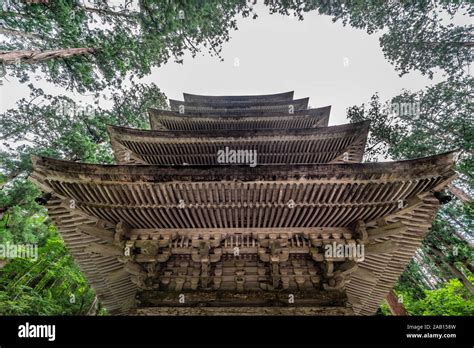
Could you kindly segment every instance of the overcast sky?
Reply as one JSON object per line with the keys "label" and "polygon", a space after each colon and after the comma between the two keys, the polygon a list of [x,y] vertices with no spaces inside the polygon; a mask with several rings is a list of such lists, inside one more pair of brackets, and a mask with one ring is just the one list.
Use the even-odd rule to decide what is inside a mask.
{"label": "overcast sky", "polygon": [[[310,97],[310,106],[315,107],[332,105],[330,124],[346,123],[345,111],[350,106],[367,102],[374,93],[378,91],[383,101],[398,94],[404,88],[415,91],[440,80],[430,80],[415,71],[400,78],[393,67],[384,57],[378,41],[379,34],[370,36],[364,31],[342,26],[341,22],[333,23],[330,17],[319,15],[315,13],[305,14],[305,21],[299,21],[295,18],[277,15],[269,15],[264,7],[258,6],[257,11],[259,18],[255,20],[248,18],[238,20],[239,30],[231,33],[231,41],[225,44],[222,53],[223,63],[216,57],[210,57],[206,52],[194,58],[185,55],[184,64],[169,63],[159,68],[155,68],[150,76],[144,78],[141,82],[155,82],[170,99],[182,99],[182,92],[198,94],[223,95],[264,94],[295,90],[295,98]],[[28,94],[28,87],[10,79],[1,86],[1,110],[13,107],[16,100]],[[52,94],[62,94],[62,90],[40,82],[36,84]],[[75,95],[78,100],[87,100],[87,98]]]}

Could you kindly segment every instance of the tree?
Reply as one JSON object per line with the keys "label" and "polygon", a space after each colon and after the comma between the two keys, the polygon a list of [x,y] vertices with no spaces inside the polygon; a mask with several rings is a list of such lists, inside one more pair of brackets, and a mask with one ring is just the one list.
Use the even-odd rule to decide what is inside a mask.
{"label": "tree", "polygon": [[[142,77],[171,58],[181,63],[186,52],[196,55],[203,47],[219,58],[223,43],[229,40],[231,31],[237,29],[235,16],[254,14],[249,1],[141,0],[134,6],[130,0],[119,6],[112,6],[110,1],[102,0],[91,6],[75,0],[60,0],[40,3],[12,2],[12,7],[0,14],[3,25],[0,34],[7,39],[0,45],[0,59],[12,75],[25,82],[40,71],[51,83],[75,91],[101,91],[107,86],[121,91],[124,81]],[[45,200],[36,188],[25,180],[31,170],[30,155],[34,154],[92,163],[112,163],[112,156],[105,128],[106,124],[146,128],[146,109],[151,106],[164,107],[166,100],[157,87],[137,85],[132,82],[131,88],[123,93],[112,92],[110,109],[85,107],[64,96],[50,96],[30,84],[31,98],[18,101],[17,107],[1,115],[0,137],[5,148],[0,153],[0,241],[38,242],[42,247],[40,264],[25,260],[12,260],[0,272],[0,312],[15,314],[88,314],[87,307],[94,307],[94,297],[76,271],[42,206]],[[472,62],[472,26],[455,26],[445,21],[454,15],[463,12],[473,13],[473,6],[464,0],[453,3],[443,0],[401,1],[275,1],[265,0],[271,13],[293,14],[302,19],[305,12],[316,11],[371,34],[383,31],[379,42],[386,57],[402,75],[416,69],[431,78],[438,68],[449,77],[446,81],[414,93],[407,91],[383,104],[375,94],[369,105],[355,106],[349,109],[348,116],[353,122],[370,119],[372,123],[368,152],[371,160],[382,156],[398,159],[418,157],[451,150],[461,150],[457,168],[460,178],[456,183],[458,197],[472,197],[472,160],[473,128],[471,99],[473,79],[466,76],[464,68]],[[472,205],[469,198],[443,208],[418,255],[399,280],[396,291],[406,295],[405,306],[410,313],[472,313],[472,297],[457,279],[451,279],[446,287],[441,284],[449,278],[460,278],[465,284],[472,279],[472,249],[464,239],[472,233]],[[71,293],[82,297],[81,306],[72,306],[65,301]],[[80,285],[81,291],[72,290],[68,278]],[[444,303],[438,296],[446,296]]]}
{"label": "tree", "polygon": [[[474,296],[468,292],[458,280],[452,279],[437,289],[433,290],[426,290],[423,298],[418,300],[411,297],[409,293],[399,293],[398,296],[402,295],[405,308],[406,308],[411,315],[434,316],[432,315],[448,316],[461,315],[470,316],[474,315]],[[469,280],[474,282],[474,277]]]}
{"label": "tree", "polygon": [[[90,105],[86,106],[77,103],[69,97],[48,95],[42,90],[29,85],[31,92],[30,97],[19,100],[15,109],[10,109],[0,115],[2,126],[0,130],[0,139],[4,142],[5,150],[0,153],[0,162],[5,170],[4,175],[10,180],[21,174],[28,173],[31,164],[29,158],[32,153],[47,155],[52,157],[92,163],[112,163],[112,155],[109,145],[106,128],[107,124],[136,127],[141,128],[148,124],[148,109],[152,106],[160,108],[166,108],[166,98],[155,84],[147,85],[133,85],[122,93],[114,92],[111,96],[112,107],[108,109]],[[21,143],[21,146],[12,146],[13,143]]]}
{"label": "tree", "polygon": [[[397,287],[411,286],[419,298],[420,290],[443,279],[459,278],[468,291],[472,291],[471,277],[473,256],[472,247],[472,194],[474,190],[473,169],[474,122],[470,97],[474,81],[466,72],[465,68],[472,62],[472,26],[456,26],[451,23],[447,24],[443,16],[451,17],[460,12],[473,13],[474,7],[469,2],[428,1],[376,2],[354,1],[345,6],[341,3],[320,4],[312,8],[298,6],[294,7],[295,14],[318,8],[321,13],[332,15],[335,21],[339,20],[354,27],[366,30],[370,34],[386,28],[380,39],[380,43],[386,57],[402,75],[415,69],[432,78],[437,68],[443,70],[447,77],[445,81],[415,93],[407,91],[385,103],[380,102],[378,95],[373,96],[368,106],[355,106],[348,109],[348,118],[353,122],[371,119],[371,131],[366,152],[368,161],[383,157],[397,160],[421,157],[454,150],[459,152],[456,169],[459,174],[458,181],[448,187],[460,201],[443,208],[437,217],[423,245],[422,258],[415,260],[424,267],[408,267],[400,279]],[[453,246],[456,253],[453,257]]]}
{"label": "tree", "polygon": [[42,243],[47,239],[50,234],[49,225],[46,213],[43,207],[34,200],[40,195],[39,191],[32,183],[21,180],[16,180],[0,190],[0,206],[3,212],[0,217],[0,243],[3,245],[7,243],[15,243],[19,244],[26,243]]}
{"label": "tree", "polygon": [[397,1],[375,0],[370,1],[360,0],[342,0],[330,1],[326,0],[304,1],[292,0],[276,1],[266,0],[265,3],[270,7],[270,12],[297,16],[300,20],[304,18],[303,14],[312,11],[318,11],[319,14],[331,16],[334,22],[341,20],[344,25],[348,24],[355,28],[366,30],[369,35],[385,29],[379,40],[385,56],[394,66],[403,75],[415,69],[432,78],[436,70],[440,69],[450,76],[461,76],[473,60],[472,47],[474,43],[472,37],[474,32],[472,26],[456,26],[450,22],[456,14],[474,14],[474,7],[470,1],[428,0],[409,0]]}
{"label": "tree", "polygon": [[236,29],[236,14],[247,16],[252,13],[252,7],[244,0],[235,0],[226,2],[189,0],[178,1],[160,0],[139,0],[137,6],[128,1],[119,6],[113,6],[111,1],[97,1],[94,7],[83,5],[81,1],[71,0],[63,0],[44,3],[12,2],[6,11],[0,14],[4,26],[0,32],[6,39],[0,46],[0,63],[10,64],[15,61],[19,64],[8,65],[11,73],[23,82],[29,81],[30,73],[40,70],[48,80],[59,86],[82,92],[101,90],[112,84],[119,87],[124,79],[140,78],[150,73],[152,67],[160,66],[172,58],[182,63],[184,53],[189,52],[194,56],[204,47],[212,54],[219,55],[223,43],[229,40],[231,31]]}
{"label": "tree", "polygon": [[455,150],[459,151],[459,160],[457,164],[457,169],[461,175],[460,179],[464,184],[473,185],[473,179],[474,165],[473,161],[474,127],[470,97],[474,83],[474,79],[468,76],[458,79],[453,78],[429,87],[425,91],[414,92],[406,91],[383,104],[376,93],[372,98],[369,105],[354,106],[349,108],[347,115],[351,122],[358,122],[364,120],[371,120],[371,132],[366,151],[368,160],[372,160],[380,156],[387,158],[404,159],[427,156],[443,152]]}
{"label": "tree", "polygon": [[46,199],[40,192],[27,178],[31,170],[30,154],[43,154],[52,157],[92,163],[112,163],[113,159],[106,130],[107,124],[138,127],[142,128],[147,124],[148,116],[147,112],[150,107],[166,108],[166,98],[156,85],[133,85],[127,90],[113,93],[110,97],[111,107],[106,109],[99,106],[84,106],[65,96],[52,96],[30,85],[31,93],[30,97],[19,100],[15,109],[10,109],[1,115],[0,139],[4,142],[5,149],[0,154],[0,244],[12,243],[16,245],[37,244],[40,248],[38,260],[22,259],[0,260],[0,290],[0,314],[7,315],[43,315],[86,314],[94,312],[97,302],[93,292],[58,235],[43,205]]}
{"label": "tree", "polygon": [[[17,108],[8,110],[0,116],[2,123],[0,134],[5,149],[0,152],[0,172],[3,178],[2,190],[0,190],[0,209],[2,213],[1,220],[14,240],[18,234],[42,234],[41,225],[37,226],[33,222],[38,214],[45,214],[36,200],[40,194],[36,187],[25,180],[31,171],[31,154],[44,155],[56,158],[93,163],[113,163],[113,158],[106,128],[108,124],[143,128],[148,122],[148,109],[153,106],[159,108],[166,108],[166,98],[156,85],[135,85],[121,93],[116,92],[111,95],[112,108],[104,109],[98,106],[82,106],[65,96],[52,96],[30,85],[31,93],[29,100],[24,98],[17,102]],[[13,146],[17,143],[22,143],[18,146]]]}
{"label": "tree", "polygon": [[39,249],[37,260],[22,258],[12,259],[7,265],[0,269],[0,315],[87,315],[94,306],[95,295],[85,279],[53,227],[51,227],[51,235]]}

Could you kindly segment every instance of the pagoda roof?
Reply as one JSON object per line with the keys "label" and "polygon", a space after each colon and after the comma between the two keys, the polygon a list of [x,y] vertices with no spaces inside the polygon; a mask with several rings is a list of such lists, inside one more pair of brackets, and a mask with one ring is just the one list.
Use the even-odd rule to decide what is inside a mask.
{"label": "pagoda roof", "polygon": [[231,103],[236,104],[252,104],[260,102],[268,102],[289,101],[293,100],[294,91],[290,91],[288,92],[278,93],[274,94],[252,95],[246,95],[218,96],[200,95],[185,93],[183,93],[184,101],[190,103],[197,103],[201,105],[212,105],[227,104]]}
{"label": "pagoda roof", "polygon": [[291,112],[308,109],[309,102],[309,98],[303,98],[301,99],[294,99],[289,101],[283,100],[271,101],[263,100],[252,103],[231,102],[227,103],[209,103],[189,102],[170,99],[169,102],[172,111],[183,112],[188,114],[217,113],[222,115],[231,114],[268,113],[269,112]]}
{"label": "pagoda roof", "polygon": [[245,130],[220,130],[195,132],[191,131],[141,130],[123,127],[109,126],[108,131],[117,161],[122,164],[129,163],[161,164],[201,164],[205,165],[218,164],[217,152],[226,148],[256,151],[257,160],[259,164],[270,163],[292,164],[299,163],[320,163],[361,162],[369,129],[369,122],[356,123],[336,126],[304,129],[287,129],[284,133],[279,129],[267,130],[263,129]]}
{"label": "pagoda roof", "polygon": [[32,156],[34,167],[34,173],[44,173],[47,177],[64,178],[73,178],[84,181],[98,180],[102,182],[119,181],[131,182],[190,181],[254,181],[266,180],[270,181],[281,180],[302,180],[302,184],[308,180],[328,179],[341,180],[346,183],[348,178],[355,182],[359,180],[372,181],[377,178],[383,181],[411,180],[451,174],[454,163],[454,151],[421,158],[399,161],[338,164],[298,164],[289,166],[285,165],[267,164],[254,167],[243,165],[214,166],[210,165],[198,166],[188,165],[184,166],[162,165],[122,165],[92,164],[62,160],[39,156]]}
{"label": "pagoda roof", "polygon": [[[352,274],[346,288],[349,302],[355,314],[373,314],[419,246],[439,206],[432,192],[443,189],[453,178],[453,153],[403,161],[377,163],[282,165],[233,166],[96,165],[72,162],[33,156],[34,171],[30,177],[43,191],[54,193],[48,204],[49,214],[61,231],[63,238],[104,304],[111,313],[120,313],[133,306],[138,289],[144,284],[132,274],[140,274],[140,262],[151,262],[153,257],[169,260],[160,281],[170,283],[173,289],[181,289],[183,283],[193,287],[193,276],[180,276],[179,269],[189,263],[185,257],[194,257],[197,245],[207,240],[220,248],[223,255],[231,254],[236,241],[248,255],[261,255],[261,247],[275,238],[289,244],[285,248],[292,256],[290,264],[281,263],[290,273],[281,275],[293,287],[318,281],[316,265],[303,257],[317,257],[312,250],[320,238],[342,242],[360,238],[366,241],[366,258],[358,264],[359,271]],[[124,226],[129,226],[128,234],[139,251],[154,245],[170,245],[169,256],[158,254],[152,257],[148,252],[134,255],[136,264],[124,267],[119,257],[123,252],[108,243]],[[222,276],[216,273],[213,278],[223,290],[236,288],[235,272],[245,272],[248,290],[258,288],[257,264],[250,258],[244,271],[225,260]],[[154,307],[150,313],[174,313],[174,308]],[[304,313],[304,309],[295,308],[294,313]],[[209,257],[221,257],[215,253]]]}
{"label": "pagoda roof", "polygon": [[320,108],[297,110],[290,114],[288,108],[278,109],[274,112],[262,110],[233,110],[236,112],[227,111],[222,113],[210,112],[196,112],[191,114],[174,111],[154,109],[149,110],[150,125],[152,129],[186,130],[193,131],[205,131],[219,129],[237,130],[240,129],[296,129],[303,128],[324,127],[328,125],[331,106],[325,106]]}
{"label": "pagoda roof", "polygon": [[[222,166],[189,166],[185,167],[150,165],[99,165],[78,163],[39,157],[34,160],[34,171],[32,178],[61,196],[75,199],[77,206],[89,214],[116,223],[123,219],[131,226],[138,228],[175,228],[278,227],[345,226],[358,220],[376,219],[396,210],[399,200],[406,200],[429,191],[453,175],[452,166],[452,154],[441,155],[406,161],[377,163],[300,165]],[[288,214],[288,200],[294,200],[297,214]],[[226,214],[231,212],[227,221],[215,218],[214,214]],[[180,198],[190,205],[182,210],[178,206]],[[251,206],[258,210],[253,214],[248,213]],[[271,218],[267,214],[272,211]]]}

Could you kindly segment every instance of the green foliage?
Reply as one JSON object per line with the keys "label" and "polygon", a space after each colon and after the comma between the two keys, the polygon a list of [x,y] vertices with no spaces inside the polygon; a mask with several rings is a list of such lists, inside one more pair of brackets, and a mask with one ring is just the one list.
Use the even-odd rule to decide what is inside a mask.
{"label": "green foliage", "polygon": [[40,247],[37,260],[19,258],[10,260],[0,271],[0,315],[83,315],[88,314],[93,306],[95,295],[65,247],[63,242],[54,231],[44,246]]}
{"label": "green foliage", "polygon": [[[473,230],[473,226],[472,214],[469,210],[469,205],[451,204],[442,209],[438,214],[438,216],[434,221],[430,230],[423,242],[423,248],[425,252],[429,254],[432,247],[442,248],[445,255],[445,260],[452,264],[459,262],[464,265],[470,264],[474,262],[474,252],[467,242],[459,237],[458,231],[464,229],[466,234],[471,234]],[[465,226],[463,222],[453,221],[456,217],[461,220],[465,220]],[[461,224],[456,226],[456,223]]]}
{"label": "green foliage", "polygon": [[[424,316],[437,315],[443,316],[466,315],[474,316],[474,297],[462,284],[458,279],[452,279],[444,284],[438,289],[425,291],[425,296],[421,299],[414,299],[409,292],[398,292],[398,296],[402,295],[403,301],[403,305],[410,315],[420,315]],[[469,280],[474,281],[474,277]]]}
{"label": "green foliage", "polygon": [[309,1],[287,0],[280,1],[264,0],[270,9],[270,13],[292,14],[302,20],[303,14],[312,11],[316,11],[320,14],[331,16],[334,22],[339,21],[346,25],[365,30],[369,35],[384,30],[380,38],[380,45],[386,57],[402,75],[414,69],[432,78],[437,69],[445,72],[447,76],[460,76],[465,74],[465,70],[473,60],[472,47],[472,40],[473,30],[472,26],[455,26],[451,21],[455,14],[474,14],[474,7],[471,1],[423,0],[388,1],[384,0],[355,0],[351,1],[339,0],[331,1],[319,0]]}
{"label": "green foliage", "polygon": [[[0,243],[29,244],[36,244],[40,246],[38,261],[19,259],[10,260],[0,272],[0,314],[60,315],[64,314],[84,315],[90,312],[95,295],[57,234],[41,202],[41,193],[35,185],[27,180],[31,167],[30,154],[38,154],[59,158],[94,163],[112,163],[113,160],[106,128],[107,124],[138,127],[143,127],[147,124],[148,116],[147,112],[150,107],[162,108],[166,107],[166,98],[154,84],[146,86],[132,84],[131,89],[115,92],[109,97],[110,108],[104,109],[98,106],[85,108],[64,96],[51,96],[31,85],[31,98],[18,100],[16,109],[7,110],[1,117],[3,125],[0,129],[0,137],[4,142],[4,149],[0,156],[1,173],[0,206]],[[15,147],[11,145],[19,142],[23,145]],[[74,304],[70,302],[72,295],[75,299]]]}
{"label": "green foliage", "polygon": [[472,113],[472,105],[469,100],[474,82],[474,78],[467,77],[459,79],[452,79],[430,86],[426,90],[412,93],[407,91],[385,103],[380,102],[378,95],[374,95],[368,105],[354,106],[348,109],[347,115],[351,122],[358,122],[364,120],[371,120],[371,133],[366,152],[368,159],[374,159],[380,156],[396,159],[407,159],[432,155],[453,150],[461,151],[457,169],[468,178],[472,178],[473,170],[474,119]]}
{"label": "green foliage", "polygon": [[[66,96],[54,96],[46,94],[42,90],[30,85],[31,94],[28,99],[23,98],[18,101],[16,109],[10,109],[0,116],[2,123],[0,130],[0,139],[4,141],[5,150],[0,151],[0,165],[3,170],[3,174],[9,181],[31,171],[30,154],[44,155],[50,157],[93,163],[112,163],[113,159],[107,132],[107,124],[143,128],[148,122],[147,110],[151,107],[166,108],[166,98],[155,84],[145,85],[133,84],[129,89],[113,93],[110,97],[112,105],[109,109],[102,108],[97,105],[84,107]],[[14,148],[11,143],[22,143]]]}
{"label": "green foliage", "polygon": [[[448,151],[456,150],[459,154],[456,168],[459,174],[458,182],[468,192],[473,192],[473,164],[474,124],[472,114],[472,106],[469,100],[474,79],[467,77],[462,78],[453,78],[429,87],[425,90],[414,93],[407,91],[385,103],[380,102],[378,95],[374,95],[368,105],[354,106],[348,109],[348,118],[353,122],[371,120],[371,130],[366,151],[367,160],[376,160],[381,157],[399,160],[428,156]],[[427,290],[441,281],[458,277],[452,272],[453,267],[465,275],[472,275],[468,269],[472,264],[474,257],[472,247],[465,240],[464,236],[472,236],[474,229],[472,216],[473,208],[472,203],[463,204],[455,201],[442,207],[423,243],[421,260],[410,263],[400,278],[396,288],[409,298],[404,303],[405,307],[410,306],[412,302],[417,314],[430,313],[429,307],[422,311],[422,305],[430,306],[431,302],[425,298]],[[457,311],[459,306],[455,302],[445,302],[444,306],[453,305],[453,311]],[[433,249],[441,250],[443,257],[432,253]],[[449,309],[444,307],[438,311],[449,313]],[[418,263],[421,262],[425,270],[422,272]]]}
{"label": "green foliage", "polygon": [[411,260],[407,266],[405,270],[401,275],[397,283],[395,288],[399,291],[404,293],[408,293],[416,300],[424,298],[426,290],[429,290],[429,285],[424,278],[422,273],[420,269],[420,265],[413,260]]}
{"label": "green foliage", "polygon": [[[474,79],[466,74],[465,68],[472,62],[472,26],[456,26],[451,23],[446,24],[446,18],[462,12],[474,12],[473,3],[461,2],[436,1],[405,1],[401,2],[356,1],[347,6],[337,2],[318,7],[320,12],[333,16],[334,21],[341,20],[345,24],[365,30],[370,34],[385,29],[379,41],[385,56],[402,75],[414,69],[431,78],[438,69],[443,70],[448,79],[417,92],[405,91],[383,104],[376,93],[367,105],[355,106],[348,109],[348,118],[353,122],[371,120],[371,129],[366,150],[366,160],[375,161],[382,157],[397,160],[417,158],[455,150],[459,155],[456,166],[459,177],[456,184],[471,195],[474,190],[473,174],[474,170],[473,150],[474,138],[474,122],[471,98]],[[472,296],[461,282],[452,278],[472,276],[473,247],[466,242],[466,236],[473,237],[472,203],[464,204],[456,201],[444,207],[438,214],[423,244],[419,259],[411,261],[397,283],[396,289],[403,295],[405,308],[412,314],[425,315],[441,315],[472,314]],[[310,10],[304,6],[294,11],[304,12]],[[439,283],[450,279],[446,286],[439,288]]]}
{"label": "green foliage", "polygon": [[247,16],[253,11],[246,0],[214,1],[184,0],[180,1],[160,0],[141,0],[137,2],[127,2],[123,5],[113,5],[112,1],[101,1],[92,6],[73,0],[61,1],[50,1],[46,4],[34,4],[21,1],[13,2],[9,9],[0,13],[0,18],[4,23],[4,34],[9,39],[0,45],[0,50],[11,51],[26,49],[43,50],[74,48],[90,48],[95,50],[90,54],[56,58],[30,64],[24,64],[11,66],[12,72],[23,82],[28,81],[31,73],[41,71],[52,82],[59,86],[78,91],[96,91],[112,85],[119,88],[124,79],[140,78],[150,73],[152,67],[161,66],[171,58],[180,63],[185,52],[189,52],[194,56],[204,47],[212,54],[219,55],[223,43],[229,40],[231,30],[236,29],[236,14]]}
{"label": "green foliage", "polygon": [[39,190],[30,182],[21,180],[17,180],[0,190],[0,207],[9,207],[0,219],[0,243],[28,243],[43,244],[50,234],[50,227],[47,222],[47,217],[44,208],[35,201],[39,194]]}
{"label": "green foliage", "polygon": [[392,315],[388,306],[386,303],[382,303],[380,307],[380,314],[385,316],[389,316]]}
{"label": "green foliage", "polygon": [[[14,259],[0,270],[0,314],[88,314],[95,296],[58,236],[41,203],[39,191],[26,179],[31,170],[30,154],[93,163],[112,163],[113,159],[106,129],[106,124],[146,128],[148,107],[166,107],[166,99],[155,85],[135,85],[124,91],[123,83],[148,75],[152,69],[173,59],[181,63],[186,52],[194,56],[204,48],[219,57],[223,43],[229,40],[231,31],[236,29],[237,14],[256,17],[249,1],[143,0],[113,7],[110,1],[99,1],[93,8],[74,0],[62,0],[39,4],[15,1],[10,9],[1,13],[2,33],[7,39],[0,44],[0,50],[63,50],[56,58],[10,66],[8,72],[24,82],[41,75],[58,86],[79,92],[92,91],[97,93],[107,87],[114,89],[110,99],[111,107],[106,110],[98,106],[85,108],[66,96],[51,96],[30,84],[31,98],[18,100],[17,107],[1,115],[0,139],[4,143],[0,155],[0,243],[34,243],[40,245],[39,260]],[[439,69],[449,76],[448,80],[415,93],[406,91],[383,104],[375,94],[369,104],[350,108],[347,115],[352,122],[370,119],[372,123],[367,157],[373,160],[381,156],[402,159],[419,157],[457,149],[461,153],[457,166],[462,184],[472,190],[474,127],[471,102],[473,79],[465,76],[465,67],[472,62],[472,27],[447,24],[445,19],[463,12],[473,13],[472,3],[465,1],[450,2],[445,0],[400,1],[276,1],[265,0],[271,13],[292,14],[302,19],[305,12],[315,11],[370,34],[383,31],[379,41],[385,56],[402,75],[414,69],[430,77]],[[435,263],[431,271],[443,279],[451,277],[443,265],[450,263],[472,277],[467,268],[472,262],[472,250],[455,232],[473,233],[472,205],[450,204],[439,214],[423,246],[428,263]],[[429,315],[473,314],[473,296],[455,279],[434,290],[428,289],[430,285],[419,263],[411,262],[397,284],[397,291],[404,296],[404,303],[410,314]],[[91,53],[66,57],[64,48],[91,48]],[[430,259],[429,249],[435,245],[445,254],[444,260]],[[419,112],[404,112],[400,105],[419,106]],[[380,312],[388,315],[386,305]]]}

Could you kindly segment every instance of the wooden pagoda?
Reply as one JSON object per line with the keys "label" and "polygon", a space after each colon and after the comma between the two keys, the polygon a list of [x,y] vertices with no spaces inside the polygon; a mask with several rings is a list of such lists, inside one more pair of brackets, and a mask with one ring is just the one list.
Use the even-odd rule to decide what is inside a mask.
{"label": "wooden pagoda", "polygon": [[[330,107],[308,109],[308,99],[294,99],[292,92],[269,95],[241,96],[208,96],[185,94],[183,101],[170,100],[171,110],[149,110],[151,131],[111,126],[107,128],[118,165],[96,165],[34,157],[34,171],[30,178],[44,191],[51,194],[47,207],[66,244],[103,304],[113,314],[158,315],[373,315],[389,292],[420,244],[440,204],[435,194],[443,189],[454,177],[452,153],[406,161],[361,164],[369,128],[367,122],[328,127]],[[257,155],[257,164],[220,162],[216,153],[225,149],[251,151]],[[327,245],[341,247],[363,246],[363,258],[345,254],[327,254]]]}

